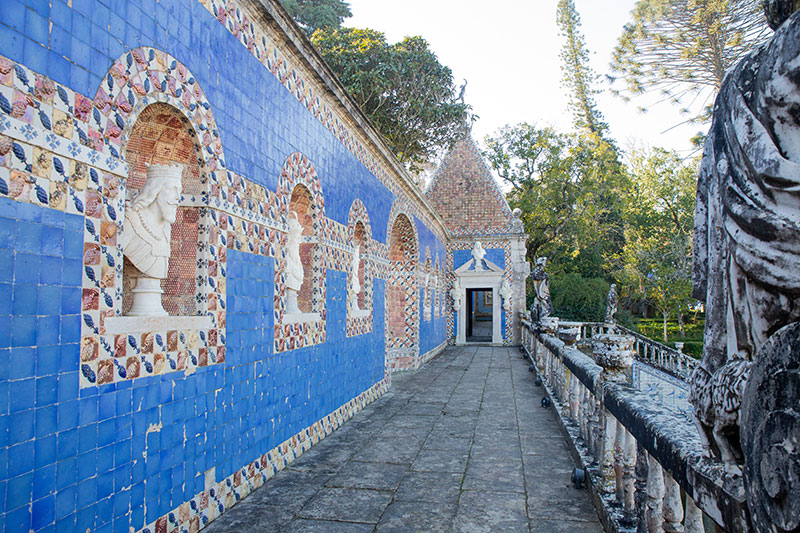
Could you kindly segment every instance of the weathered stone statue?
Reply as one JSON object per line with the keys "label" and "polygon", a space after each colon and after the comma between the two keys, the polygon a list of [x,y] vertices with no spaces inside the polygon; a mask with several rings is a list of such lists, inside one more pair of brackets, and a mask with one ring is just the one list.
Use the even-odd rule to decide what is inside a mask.
{"label": "weathered stone statue", "polygon": [[503,309],[506,311],[510,311],[512,306],[511,298],[513,294],[513,291],[510,282],[506,279],[504,279],[500,288],[499,293],[503,300]]}
{"label": "weathered stone statue", "polygon": [[471,253],[474,260],[474,268],[476,271],[480,271],[484,270],[483,262],[486,252],[483,247],[481,241],[476,241],[474,245]]}
{"label": "weathered stone statue", "polygon": [[287,293],[287,301],[286,312],[292,314],[303,312],[299,308],[297,298],[303,282],[304,276],[304,270],[301,259],[300,252],[301,239],[303,228],[298,219],[296,211],[289,214],[288,226],[289,228],[287,239],[286,248],[286,267],[285,274]]}
{"label": "weathered stone statue", "polygon": [[549,279],[549,275],[545,270],[547,261],[547,257],[538,257],[532,275],[535,298],[531,308],[531,322],[540,322],[543,318],[548,317],[551,313],[553,308],[550,296]]}
{"label": "weathered stone statue", "polygon": [[[701,429],[730,472],[737,472],[742,461],[745,465],[745,482],[755,530],[773,530],[772,521],[785,531],[800,527],[800,448],[800,405],[800,377],[796,370],[800,361],[800,332],[800,302],[800,17],[796,0],[769,0],[765,5],[770,26],[778,28],[772,40],[749,54],[726,75],[714,107],[714,118],[706,143],[699,177],[695,218],[693,295],[706,302],[706,326],[702,361],[692,378],[691,398]],[[786,396],[796,399],[792,405],[784,402]]]}
{"label": "weathered stone statue", "polygon": [[137,270],[132,290],[133,300],[128,316],[162,316],[167,314],[161,303],[161,280],[167,277],[170,252],[171,228],[177,217],[177,209],[181,198],[183,165],[148,165],[146,171],[147,180],[134,199],[128,203],[122,232],[120,237],[124,255]]}
{"label": "weathered stone statue", "polygon": [[618,296],[616,288],[616,284],[611,284],[609,292],[607,296],[607,300],[605,312],[605,317],[604,321],[607,323],[615,323],[614,315],[618,308]]}
{"label": "weathered stone statue", "polygon": [[522,212],[520,208],[515,208],[512,213],[513,214],[512,227],[512,233],[525,233],[524,223],[521,219]]}
{"label": "weathered stone statue", "polygon": [[360,245],[356,245],[355,251],[354,251],[351,264],[352,276],[352,290],[351,295],[352,309],[359,310],[358,297],[362,290],[359,278],[360,256]]}
{"label": "weathered stone statue", "polygon": [[454,311],[459,312],[461,309],[461,288],[458,280],[454,280],[453,285],[450,291],[451,298],[453,299],[453,307]]}

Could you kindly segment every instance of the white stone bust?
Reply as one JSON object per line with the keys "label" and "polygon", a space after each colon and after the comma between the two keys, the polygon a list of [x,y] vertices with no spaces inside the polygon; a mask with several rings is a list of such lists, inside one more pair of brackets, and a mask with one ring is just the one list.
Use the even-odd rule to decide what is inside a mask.
{"label": "white stone bust", "polygon": [[486,252],[483,247],[481,241],[476,241],[474,245],[471,253],[473,258],[475,262],[474,269],[477,270],[483,270],[483,260],[486,254]]}
{"label": "white stone bust", "polygon": [[287,254],[286,265],[286,285],[289,290],[300,291],[304,277],[304,270],[301,259],[300,252],[301,239],[303,228],[298,219],[297,213],[293,211],[289,214],[288,226],[289,228],[286,249]]}
{"label": "white stone bust", "polygon": [[170,242],[172,225],[176,220],[178,206],[181,198],[183,165],[148,165],[146,170],[147,180],[137,195],[127,206],[121,238],[123,253],[135,267],[148,277],[162,279],[167,277],[169,259],[171,252]]}
{"label": "white stone bust", "polygon": [[362,288],[361,287],[359,278],[360,256],[360,245],[356,245],[355,250],[353,254],[351,266],[352,272],[352,297],[353,308],[357,310],[359,309],[358,302],[358,296],[361,292]]}

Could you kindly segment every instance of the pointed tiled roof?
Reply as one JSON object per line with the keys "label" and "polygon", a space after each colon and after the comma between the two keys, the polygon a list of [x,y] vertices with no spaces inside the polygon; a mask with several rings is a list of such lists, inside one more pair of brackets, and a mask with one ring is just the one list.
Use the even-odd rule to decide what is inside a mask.
{"label": "pointed tiled roof", "polygon": [[512,213],[505,198],[473,139],[466,135],[462,140],[458,141],[437,170],[426,192],[427,199],[438,212],[454,236],[474,235],[479,236],[509,232],[512,219]]}

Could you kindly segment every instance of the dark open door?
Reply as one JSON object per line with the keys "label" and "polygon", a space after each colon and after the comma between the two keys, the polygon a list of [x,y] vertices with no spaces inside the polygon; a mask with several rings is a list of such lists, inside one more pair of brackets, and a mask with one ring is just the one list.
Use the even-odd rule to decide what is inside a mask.
{"label": "dark open door", "polygon": [[466,289],[466,325],[466,337],[471,337],[473,334],[473,326],[474,308],[473,304],[474,296],[474,289]]}

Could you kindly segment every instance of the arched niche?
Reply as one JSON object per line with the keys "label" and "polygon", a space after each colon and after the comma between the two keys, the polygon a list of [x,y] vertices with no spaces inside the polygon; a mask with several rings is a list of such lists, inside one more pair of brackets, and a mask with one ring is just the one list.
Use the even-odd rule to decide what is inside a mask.
{"label": "arched niche", "polygon": [[418,347],[419,324],[417,267],[419,254],[417,237],[412,223],[407,215],[399,212],[391,222],[389,239],[389,257],[390,263],[386,291],[386,334],[387,356],[390,368],[395,369],[414,368]]}
{"label": "arched niche", "polygon": [[[196,133],[189,121],[177,108],[166,103],[157,102],[147,106],[139,113],[128,137],[124,152],[125,159],[129,167],[129,173],[126,185],[129,198],[133,198],[146,182],[146,165],[159,164],[179,164],[184,167],[182,178],[182,190],[184,197],[201,195],[205,186],[205,170]],[[181,204],[178,209],[177,218],[171,229],[170,252],[167,277],[161,281],[162,291],[162,305],[170,316],[195,315],[202,311],[197,289],[198,241],[200,237],[200,214],[198,206]],[[123,272],[123,293],[122,311],[125,315],[131,307],[131,274],[135,267],[125,258]]]}
{"label": "arched niche", "polygon": [[[348,280],[347,295],[347,336],[353,336],[371,332],[373,323],[373,287],[374,267],[371,259],[374,253],[372,242],[372,231],[368,215],[365,206],[359,199],[355,199],[351,206],[348,219],[347,236],[351,251],[347,269]],[[358,249],[358,264],[354,266],[356,249]],[[360,290],[356,291],[357,286]]]}

